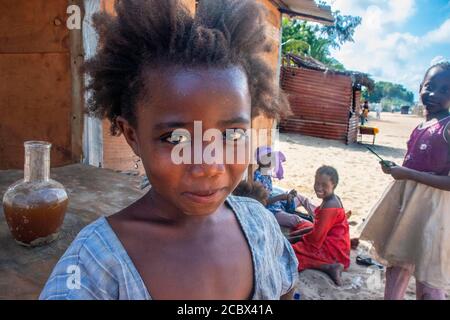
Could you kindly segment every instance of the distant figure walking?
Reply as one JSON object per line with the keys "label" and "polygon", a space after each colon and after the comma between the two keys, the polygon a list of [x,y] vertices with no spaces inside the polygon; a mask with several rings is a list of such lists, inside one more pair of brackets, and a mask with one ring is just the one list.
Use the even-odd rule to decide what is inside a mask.
{"label": "distant figure walking", "polygon": [[377,105],[375,109],[376,111],[376,116],[377,120],[380,120],[381,118],[382,107],[381,105]]}
{"label": "distant figure walking", "polygon": [[369,109],[369,105],[367,100],[365,100],[363,106],[361,106],[361,113],[360,115],[361,125],[364,126],[365,122],[369,121],[368,120]]}

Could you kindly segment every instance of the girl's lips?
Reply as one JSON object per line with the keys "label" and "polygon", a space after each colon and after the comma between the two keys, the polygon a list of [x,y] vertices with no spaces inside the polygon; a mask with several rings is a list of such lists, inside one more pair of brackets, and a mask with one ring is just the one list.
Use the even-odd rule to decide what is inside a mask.
{"label": "girl's lips", "polygon": [[181,193],[190,200],[194,202],[202,204],[206,204],[218,201],[222,196],[225,189],[226,188],[223,188],[219,189],[210,190],[202,191],[197,191],[187,192]]}
{"label": "girl's lips", "polygon": [[426,108],[435,108],[440,106],[440,104],[439,102],[429,98],[423,98],[422,101]]}
{"label": "girl's lips", "polygon": [[440,107],[440,105],[436,103],[427,103],[425,106],[426,109],[428,110],[432,110],[439,109]]}
{"label": "girl's lips", "polygon": [[322,192],[316,192],[318,191],[315,192],[318,197],[321,197],[325,194]]}

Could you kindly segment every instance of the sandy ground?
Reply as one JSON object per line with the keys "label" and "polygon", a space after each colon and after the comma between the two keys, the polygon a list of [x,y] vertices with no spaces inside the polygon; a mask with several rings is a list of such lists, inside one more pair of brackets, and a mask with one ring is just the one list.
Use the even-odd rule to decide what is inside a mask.
{"label": "sandy ground", "polygon": [[[333,166],[339,171],[340,181],[335,193],[342,198],[346,210],[351,210],[353,214],[349,220],[351,227],[351,237],[358,237],[360,231],[358,227],[368,215],[371,209],[380,197],[392,178],[381,171],[377,158],[366,149],[364,145],[358,144],[346,145],[341,142],[292,134],[280,134],[280,141],[277,147],[284,152],[287,158],[285,165],[285,179],[274,183],[278,186],[287,189],[295,189],[300,193],[318,201],[315,197],[313,189],[314,175],[317,168],[324,164]],[[320,272],[311,270],[307,270],[300,275],[299,291],[302,299],[382,299],[384,290],[384,272],[374,268],[361,267],[354,262],[357,254],[366,253],[369,248],[368,243],[363,243],[358,249],[352,251],[352,264],[348,271],[343,274],[344,286],[337,288],[328,277]],[[412,130],[424,119],[413,115],[404,115],[383,113],[380,121],[370,117],[367,125],[377,127],[381,130],[377,137],[373,149],[385,159],[401,164],[406,151],[406,143]],[[415,285],[412,279],[406,299],[415,299]],[[364,136],[363,140],[365,144],[372,145],[372,136]]]}

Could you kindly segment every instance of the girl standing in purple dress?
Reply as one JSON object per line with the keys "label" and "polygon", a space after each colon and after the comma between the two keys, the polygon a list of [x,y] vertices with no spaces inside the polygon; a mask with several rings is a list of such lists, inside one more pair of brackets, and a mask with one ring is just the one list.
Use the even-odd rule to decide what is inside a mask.
{"label": "girl standing in purple dress", "polygon": [[385,299],[402,299],[408,286],[409,280],[413,274],[416,279],[416,299],[427,299],[440,300],[446,298],[445,290],[449,288],[450,280],[450,117],[450,63],[446,62],[432,66],[426,73],[420,88],[420,97],[427,111],[426,122],[420,125],[412,132],[403,166],[388,167],[382,164],[382,171],[391,175],[396,180],[391,184],[373,210],[364,227],[361,238],[372,242],[379,259],[387,264],[386,276]]}

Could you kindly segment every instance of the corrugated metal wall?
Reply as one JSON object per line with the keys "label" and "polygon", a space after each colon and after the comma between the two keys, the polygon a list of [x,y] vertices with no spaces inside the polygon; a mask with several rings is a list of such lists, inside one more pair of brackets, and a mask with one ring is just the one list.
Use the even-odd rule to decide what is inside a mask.
{"label": "corrugated metal wall", "polygon": [[289,67],[282,67],[281,74],[281,86],[289,96],[292,110],[294,114],[288,118],[281,121],[280,126],[280,130],[286,132],[293,132],[305,135],[329,139],[340,140],[347,143],[356,141],[357,117],[353,116],[349,122],[349,113],[352,107],[353,97],[352,81],[350,77],[345,75],[326,73],[319,71],[301,68]]}

